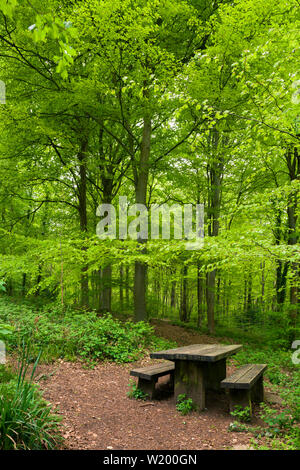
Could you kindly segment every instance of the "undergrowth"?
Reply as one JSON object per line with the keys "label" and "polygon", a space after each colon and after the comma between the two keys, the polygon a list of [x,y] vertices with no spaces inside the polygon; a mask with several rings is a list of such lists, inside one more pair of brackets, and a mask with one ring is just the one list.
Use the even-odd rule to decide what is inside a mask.
{"label": "undergrowth", "polygon": [[51,407],[43,398],[36,384],[33,383],[33,378],[39,357],[36,358],[31,374],[28,378],[29,366],[30,348],[24,342],[23,344],[19,366],[17,375],[6,365],[0,365],[0,450],[33,450],[54,449],[59,448],[63,441],[60,431],[59,424],[62,418],[53,413]]}
{"label": "undergrowth", "polygon": [[23,336],[31,335],[32,350],[34,354],[39,350],[43,350],[42,360],[51,361],[58,358],[63,358],[67,360],[73,360],[80,358],[92,364],[99,360],[107,360],[119,363],[131,362],[138,359],[146,353],[149,349],[153,350],[164,349],[174,346],[174,343],[155,336],[153,327],[145,322],[134,323],[130,321],[124,322],[116,319],[110,314],[99,315],[94,311],[79,311],[68,308],[64,310],[60,305],[52,304],[37,309],[34,305],[23,303],[19,305],[14,303],[4,296],[0,301],[0,320],[13,326],[14,330],[7,340],[7,347],[8,351],[16,350]]}

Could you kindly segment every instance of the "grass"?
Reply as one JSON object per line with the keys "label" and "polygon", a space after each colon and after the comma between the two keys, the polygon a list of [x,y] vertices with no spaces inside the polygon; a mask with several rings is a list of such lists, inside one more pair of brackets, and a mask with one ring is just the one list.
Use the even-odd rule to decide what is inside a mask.
{"label": "grass", "polygon": [[13,373],[11,369],[4,365],[0,365],[0,450],[33,450],[54,449],[59,448],[62,443],[59,425],[61,418],[53,413],[51,407],[42,397],[37,386],[33,382],[33,378],[39,357],[36,358],[29,380],[25,379],[28,373],[29,364],[28,361],[30,353],[30,347],[23,342],[22,353],[20,359],[18,374]]}

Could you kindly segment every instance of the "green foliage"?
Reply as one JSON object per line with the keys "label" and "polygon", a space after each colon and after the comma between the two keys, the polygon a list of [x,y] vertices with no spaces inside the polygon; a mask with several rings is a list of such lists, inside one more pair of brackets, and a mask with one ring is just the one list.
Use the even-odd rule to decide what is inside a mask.
{"label": "green foliage", "polygon": [[49,360],[59,357],[70,359],[81,358],[86,361],[93,362],[99,360],[109,360],[121,363],[137,360],[150,349],[156,349],[167,348],[174,344],[155,336],[153,328],[148,323],[142,322],[134,323],[130,321],[122,322],[116,319],[110,314],[99,316],[96,312],[76,311],[69,309],[65,311],[59,306],[51,304],[38,310],[33,306],[12,304],[6,299],[0,299],[0,318],[11,323],[15,329],[7,340],[7,349],[17,347],[22,337],[30,335],[32,343],[32,351],[36,353],[42,348],[43,352],[43,358]]}
{"label": "green foliage", "polygon": [[187,397],[185,394],[181,394],[177,396],[176,410],[182,415],[186,415],[193,411],[197,408],[192,399]]}
{"label": "green foliage", "polygon": [[243,349],[235,357],[234,361],[240,365],[250,363],[268,363],[268,368],[264,375],[266,380],[265,385],[271,386],[274,392],[283,398],[284,411],[279,411],[264,403],[261,404],[260,418],[264,421],[265,426],[251,427],[235,422],[230,425],[230,431],[245,432],[251,432],[258,439],[255,444],[255,448],[261,448],[259,445],[259,440],[261,436],[271,439],[266,448],[277,449],[288,449],[290,450],[299,449],[300,444],[298,423],[300,419],[300,370],[299,365],[292,364],[292,350],[287,351],[285,350],[275,349],[257,344],[256,346],[252,345],[245,345]]}
{"label": "green foliage", "polygon": [[29,365],[28,361],[30,354],[30,347],[23,343],[22,354],[20,360],[19,370],[17,375],[13,374],[9,369],[1,368],[0,373],[0,450],[20,449],[25,450],[54,449],[61,445],[62,440],[59,428],[61,417],[53,414],[50,406],[42,397],[37,387],[33,382],[33,377],[39,358],[36,360],[31,373],[30,382],[26,379]]}
{"label": "green foliage", "polygon": [[[295,420],[289,412],[280,412],[266,404],[261,403],[260,418],[264,421],[264,425],[252,426],[239,421],[232,422],[228,427],[228,432],[243,432],[253,434],[254,438],[252,438],[251,443],[254,448],[260,450],[300,450],[300,428],[295,424]],[[260,444],[262,437],[266,443],[263,446]],[[239,415],[236,415],[239,419]]]}
{"label": "green foliage", "polygon": [[236,406],[234,410],[230,412],[230,414],[241,422],[243,423],[247,423],[251,421],[251,412],[250,407],[248,407]]}
{"label": "green foliage", "polygon": [[129,385],[130,389],[127,395],[130,398],[132,398],[145,401],[149,396],[144,392],[140,389],[139,389],[137,384],[135,380],[131,379]]}
{"label": "green foliage", "polygon": [[[143,289],[132,281],[136,263],[147,265],[147,302],[148,306],[138,318],[167,318],[201,328],[202,333],[214,333],[214,319],[217,333],[247,345],[237,357],[239,362],[268,362],[266,381],[281,394],[295,419],[299,419],[299,368],[291,363],[291,342],[299,337],[299,201],[300,197],[299,128],[299,0],[184,1],[180,0],[87,0],[80,2],[1,0],[0,7],[1,86],[6,88],[5,106],[0,103],[0,257],[0,334],[12,351],[19,347],[21,337],[30,333],[33,339],[33,358],[41,346],[45,359],[79,357],[92,364],[99,360],[131,361],[148,349],[166,349],[165,341],[155,338],[149,325],[118,321],[110,315],[98,316],[94,311],[76,310],[78,305],[131,314]],[[152,240],[141,248],[132,240],[100,240],[95,237],[97,206],[104,201],[117,202],[118,195],[126,195],[130,203],[137,202],[137,194],[145,201],[159,205],[167,200],[182,203],[206,202],[205,227],[206,238],[202,250],[187,250],[182,240]],[[59,299],[66,308],[10,304],[6,296],[37,297],[42,302]],[[111,310],[103,300],[108,288],[113,305]],[[111,267],[111,278],[105,279],[104,270]]]}
{"label": "green foliage", "polygon": [[230,423],[228,427],[228,431],[231,432],[249,432],[250,430],[249,426],[248,426],[245,424],[238,421],[233,421],[235,422]]}
{"label": "green foliage", "polygon": [[0,10],[6,15],[7,15],[10,17],[12,17],[12,15],[17,5],[18,1],[19,0],[5,0],[1,2]]}
{"label": "green foliage", "polygon": [[295,418],[291,414],[287,412],[279,412],[273,409],[267,405],[263,403],[261,406],[260,416],[263,421],[267,424],[268,428],[268,432],[270,436],[274,436],[278,435],[282,433],[286,433],[291,430],[295,422]]}
{"label": "green foliage", "polygon": [[0,339],[4,339],[12,335],[13,331],[14,331],[14,327],[13,326],[8,324],[0,323]]}
{"label": "green foliage", "polygon": [[0,388],[1,386],[1,385],[11,381],[15,376],[15,375],[9,367],[5,365],[1,364],[0,365]]}

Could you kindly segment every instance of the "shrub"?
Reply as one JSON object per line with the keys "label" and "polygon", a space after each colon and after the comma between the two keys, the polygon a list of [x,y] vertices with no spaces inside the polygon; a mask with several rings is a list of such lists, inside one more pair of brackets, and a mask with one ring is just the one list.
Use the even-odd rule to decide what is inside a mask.
{"label": "shrub", "polygon": [[6,376],[2,368],[2,376],[7,380],[0,386],[0,450],[20,449],[24,450],[53,449],[57,447],[62,441],[58,425],[61,418],[52,414],[52,410],[42,398],[36,385],[32,383],[33,376],[38,360],[35,363],[29,383],[24,379],[28,371],[28,366],[29,348],[23,344],[23,350],[18,375],[13,378],[10,377],[10,370]]}
{"label": "shrub", "polygon": [[15,326],[14,331],[6,338],[7,347],[15,349],[18,345],[21,338],[30,334],[32,338],[32,351],[36,354],[38,350],[43,349],[43,358],[50,360],[61,357],[71,360],[79,356],[86,361],[93,363],[98,360],[109,360],[121,363],[134,361],[143,355],[147,349],[167,349],[175,344],[154,336],[154,329],[148,323],[142,322],[134,323],[130,321],[124,322],[117,320],[110,313],[99,316],[96,312],[76,311],[68,309],[64,312],[54,304],[45,307],[38,311],[25,304],[20,306],[11,303],[5,299],[0,299],[0,320]]}
{"label": "shrub", "polygon": [[177,399],[176,410],[180,412],[182,415],[186,415],[191,412],[197,409],[191,398],[187,398],[185,394],[180,394]]}
{"label": "shrub", "polygon": [[251,421],[251,411],[250,407],[235,406],[235,410],[230,412],[231,416],[235,417],[237,420],[243,423],[247,423]]}

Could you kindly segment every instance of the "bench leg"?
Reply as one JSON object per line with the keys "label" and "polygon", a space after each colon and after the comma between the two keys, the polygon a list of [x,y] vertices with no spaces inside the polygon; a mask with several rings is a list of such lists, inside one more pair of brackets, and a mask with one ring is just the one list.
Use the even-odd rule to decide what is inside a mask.
{"label": "bench leg", "polygon": [[204,375],[203,370],[200,363],[189,361],[177,360],[175,364],[175,379],[174,390],[175,400],[177,401],[179,395],[184,394],[187,398],[191,398],[199,411],[203,410],[205,407],[205,396]]}
{"label": "bench leg", "polygon": [[138,389],[142,390],[144,393],[148,395],[150,399],[153,399],[155,395],[155,385],[157,381],[157,379],[155,379],[151,381],[149,381],[139,377],[138,382]]}
{"label": "bench leg", "polygon": [[263,376],[261,376],[256,383],[252,388],[251,393],[251,398],[254,403],[260,403],[264,401],[264,393],[263,380]]}
{"label": "bench leg", "polygon": [[250,416],[252,415],[251,396],[251,390],[231,389],[229,390],[230,406],[230,412],[235,411],[236,407],[240,407],[244,408],[249,407],[250,411]]}
{"label": "bench leg", "polygon": [[169,377],[169,379],[166,385],[167,385],[169,391],[173,394],[174,392],[174,371],[171,371]]}

